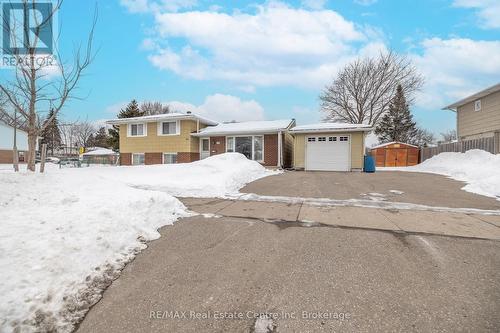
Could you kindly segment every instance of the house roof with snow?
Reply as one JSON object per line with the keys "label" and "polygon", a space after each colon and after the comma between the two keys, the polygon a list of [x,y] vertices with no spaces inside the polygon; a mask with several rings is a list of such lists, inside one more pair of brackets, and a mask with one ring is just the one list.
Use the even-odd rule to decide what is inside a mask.
{"label": "house roof with snow", "polygon": [[465,98],[447,106],[442,109],[443,110],[447,110],[456,111],[457,108],[466,104],[472,102],[490,94],[500,91],[500,82],[495,85],[487,88],[479,92],[469,96]]}
{"label": "house roof with snow", "polygon": [[126,118],[120,118],[106,121],[106,124],[116,125],[123,124],[135,123],[146,122],[153,122],[175,120],[196,120],[203,124],[212,126],[218,124],[218,122],[209,119],[193,113],[182,113],[174,112],[171,113],[156,115],[138,117]]}
{"label": "house roof with snow", "polygon": [[110,149],[98,147],[95,148],[97,149],[92,149],[92,150],[82,154],[82,156],[94,156],[113,155],[117,155],[119,154]]}
{"label": "house roof with snow", "polygon": [[364,131],[368,132],[373,129],[370,125],[362,124],[335,123],[329,122],[324,122],[326,123],[321,123],[305,125],[296,126],[291,129],[290,132],[295,133],[303,133],[326,132],[355,132]]}
{"label": "house roof with snow", "polygon": [[193,133],[192,136],[202,136],[228,135],[251,134],[260,134],[273,133],[290,129],[290,128],[296,124],[294,119],[281,119],[283,120],[261,121],[233,122],[229,123],[221,123],[216,126],[213,126],[202,129],[199,133]]}

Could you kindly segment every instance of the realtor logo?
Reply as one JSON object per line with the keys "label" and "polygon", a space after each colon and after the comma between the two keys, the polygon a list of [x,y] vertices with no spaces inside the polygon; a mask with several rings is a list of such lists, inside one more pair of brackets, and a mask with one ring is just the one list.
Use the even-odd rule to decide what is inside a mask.
{"label": "realtor logo", "polygon": [[2,41],[2,53],[9,56],[30,54],[43,55],[48,55],[53,53],[54,19],[54,5],[49,1],[18,1],[12,0],[0,1],[1,7]]}

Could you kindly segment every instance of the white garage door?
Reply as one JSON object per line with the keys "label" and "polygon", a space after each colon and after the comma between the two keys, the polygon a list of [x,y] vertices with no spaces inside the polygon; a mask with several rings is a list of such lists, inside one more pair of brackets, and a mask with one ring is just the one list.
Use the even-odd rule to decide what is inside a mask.
{"label": "white garage door", "polygon": [[305,166],[306,170],[331,171],[350,171],[350,136],[320,135],[318,136],[310,136],[306,137],[306,157]]}

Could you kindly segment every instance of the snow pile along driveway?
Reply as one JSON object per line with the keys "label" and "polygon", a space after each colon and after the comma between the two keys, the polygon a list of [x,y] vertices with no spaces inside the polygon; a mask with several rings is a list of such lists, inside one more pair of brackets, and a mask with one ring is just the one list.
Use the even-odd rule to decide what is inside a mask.
{"label": "snow pile along driveway", "polygon": [[45,174],[17,173],[7,170],[0,172],[0,267],[3,276],[0,282],[0,332],[25,331],[71,331],[75,325],[101,296],[102,291],[118,274],[122,267],[146,246],[145,241],[160,237],[157,229],[189,214],[181,202],[167,192],[148,190],[144,188],[163,188],[174,194],[222,195],[236,191],[247,182],[271,174],[260,165],[236,154],[225,154],[194,163],[163,166],[156,166],[62,169],[49,168]]}
{"label": "snow pile along driveway", "polygon": [[481,150],[470,150],[464,153],[455,153],[449,152],[441,153],[431,158],[416,166],[404,168],[398,168],[397,170],[434,173],[448,176],[456,180],[463,181],[468,184],[461,189],[466,191],[482,195],[496,198],[500,200],[500,155],[494,155],[488,152]]}
{"label": "snow pile along driveway", "polygon": [[[194,162],[183,164],[177,164],[142,166],[137,166],[114,168],[99,168],[98,173],[103,177],[125,182],[134,187],[162,191],[178,197],[223,197],[230,194],[237,194],[239,189],[250,182],[267,176],[276,174],[280,172],[269,170],[258,163],[247,159],[244,155],[237,153],[225,153]],[[96,172],[91,169],[81,171]]]}

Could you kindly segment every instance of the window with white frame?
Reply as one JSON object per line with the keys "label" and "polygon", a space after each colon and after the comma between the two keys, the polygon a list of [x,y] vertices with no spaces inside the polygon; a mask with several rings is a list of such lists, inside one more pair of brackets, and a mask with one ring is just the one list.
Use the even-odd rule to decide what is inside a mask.
{"label": "window with white frame", "polygon": [[160,122],[159,125],[159,135],[174,135],[179,134],[178,127],[179,125],[177,121],[170,121],[168,122]]}
{"label": "window with white frame", "polygon": [[316,140],[316,138],[314,137],[309,137],[308,140],[308,142],[315,142]]}
{"label": "window with white frame", "polygon": [[129,136],[145,136],[146,134],[146,127],[144,123],[140,123],[138,124],[129,124]]}
{"label": "window with white frame", "polygon": [[476,100],[474,103],[474,111],[476,111],[476,112],[481,110],[481,100]]}
{"label": "window with white frame", "polygon": [[337,141],[337,137],[329,137],[329,141]]}
{"label": "window with white frame", "polygon": [[239,136],[235,137],[227,137],[226,142],[226,152],[236,152],[240,153],[244,155],[249,159],[257,161],[263,161],[263,153],[264,149],[263,144],[263,136]]}
{"label": "window with white frame", "polygon": [[143,153],[133,153],[132,156],[132,165],[144,165],[145,163],[145,154]]}
{"label": "window with white frame", "polygon": [[326,141],[326,137],[318,137],[318,141],[322,142],[321,141],[323,142]]}
{"label": "window with white frame", "polygon": [[346,136],[341,136],[340,138],[339,136],[339,141],[347,142],[348,141],[348,137]]}
{"label": "window with white frame", "polygon": [[164,153],[163,156],[163,164],[173,164],[177,163],[177,153]]}
{"label": "window with white frame", "polygon": [[234,137],[227,137],[226,148],[226,152],[234,152]]}

